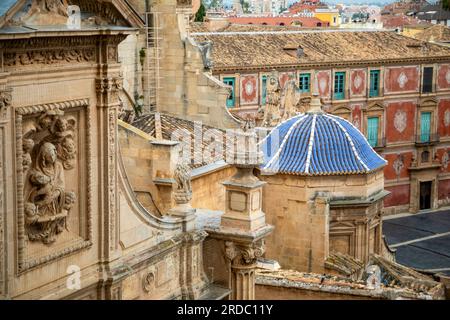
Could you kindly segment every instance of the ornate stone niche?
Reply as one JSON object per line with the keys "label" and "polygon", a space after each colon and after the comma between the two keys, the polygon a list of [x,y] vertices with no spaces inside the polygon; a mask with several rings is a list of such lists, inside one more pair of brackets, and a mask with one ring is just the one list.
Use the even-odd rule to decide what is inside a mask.
{"label": "ornate stone niche", "polygon": [[15,113],[17,201],[18,271],[22,272],[26,270],[90,246],[92,242],[91,203],[92,194],[90,150],[91,146],[89,104],[88,98],[58,103],[16,108]]}

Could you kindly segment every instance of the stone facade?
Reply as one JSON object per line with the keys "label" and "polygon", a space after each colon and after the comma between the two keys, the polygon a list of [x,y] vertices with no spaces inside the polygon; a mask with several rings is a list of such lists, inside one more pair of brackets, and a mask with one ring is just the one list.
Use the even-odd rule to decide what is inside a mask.
{"label": "stone facade", "polygon": [[[131,183],[145,185],[137,174],[128,179],[125,168],[133,158],[143,171],[149,154],[142,147],[141,158],[132,156],[135,150],[124,145],[126,162],[122,161],[120,143],[124,136],[118,133],[118,115],[125,86],[134,91],[132,61],[120,64],[119,44],[122,49],[135,46],[137,29],[144,25],[123,0],[109,3],[90,1],[71,1],[94,19],[82,21],[76,30],[69,32],[61,21],[67,21],[66,11],[50,12],[27,12],[33,20],[16,20],[14,11],[9,13],[17,27],[36,21],[40,23],[35,30],[24,33],[16,33],[0,28],[0,125],[0,207],[0,297],[11,299],[196,299],[203,297],[218,298],[210,295],[211,284],[203,270],[203,241],[207,235],[202,229],[187,227],[185,219],[178,217],[161,217],[155,209],[145,207],[137,200]],[[164,159],[158,158],[164,148],[157,145],[151,156],[162,163]],[[223,288],[220,297],[226,296],[230,290]],[[40,28],[40,24],[51,25],[51,30]],[[160,200],[170,209],[172,201]],[[129,78],[124,86],[123,74]],[[128,51],[124,56],[133,60]],[[23,7],[16,10],[34,10]],[[86,12],[95,7],[95,12]]]}
{"label": "stone facade", "polygon": [[[390,161],[385,169],[386,189],[391,192],[385,203],[385,213],[416,212],[420,207],[420,198],[431,196],[429,208],[434,209],[448,204],[449,169],[446,165],[449,149],[449,133],[450,115],[449,92],[450,86],[447,80],[450,52],[435,54],[430,44],[421,45],[406,37],[388,42],[378,40],[389,36],[385,34],[378,36],[372,31],[374,45],[385,48],[384,52],[391,52],[394,58],[384,57],[382,52],[355,52],[357,45],[374,47],[366,41],[360,43],[356,36],[363,34],[356,32],[340,37],[317,32],[309,40],[304,38],[285,40],[284,36],[291,37],[288,32],[276,31],[261,27],[257,31],[242,29],[212,33],[205,31],[191,34],[196,41],[213,41],[213,76],[222,80],[235,77],[234,104],[228,109],[239,118],[257,115],[257,111],[265,108],[264,97],[264,83],[276,69],[282,89],[289,74],[293,74],[298,86],[301,75],[309,74],[309,88],[300,94],[307,97],[317,92],[326,104],[326,111],[349,120],[366,135],[368,134],[368,118],[378,117],[378,139],[375,147],[378,153]],[[423,144],[420,140],[420,119],[423,112],[431,112],[430,139]],[[339,52],[339,44],[351,42],[345,52],[334,58],[315,59],[316,54],[326,50]],[[258,85],[253,87],[258,99],[248,99],[247,88],[241,85],[251,77]],[[334,95],[336,73],[344,74],[342,97]],[[304,55],[295,60],[296,54],[289,46],[292,41],[304,42],[303,49]],[[423,90],[425,68],[432,68],[430,93]],[[420,158],[425,150],[429,155],[429,161],[409,167],[411,157]],[[375,70],[379,71],[377,93],[371,93],[371,73]],[[308,41],[327,44],[321,51],[309,46]],[[428,182],[433,184],[430,190],[420,192],[420,182]],[[419,57],[405,52],[414,48],[419,52],[426,53],[427,57]],[[405,50],[395,53],[394,42],[400,47],[400,42],[405,42]],[[398,167],[401,161],[401,173],[396,175],[394,167]],[[262,49],[274,43],[280,43],[269,50]],[[317,36],[317,41],[311,40]],[[238,54],[240,46],[242,53]],[[418,181],[417,174],[421,176]]]}
{"label": "stone facade", "polygon": [[[363,261],[367,261],[370,253],[380,253],[382,244],[381,216],[382,198],[365,203],[360,199],[368,199],[384,189],[383,175],[381,171],[365,176],[302,177],[290,175],[259,175],[261,179],[267,183],[263,193],[263,198],[271,201],[264,201],[263,206],[267,221],[275,226],[275,233],[267,239],[267,256],[277,260],[283,268],[320,273],[326,271],[325,262],[331,252],[335,251],[347,254]],[[353,203],[346,203],[345,199],[355,199]]]}

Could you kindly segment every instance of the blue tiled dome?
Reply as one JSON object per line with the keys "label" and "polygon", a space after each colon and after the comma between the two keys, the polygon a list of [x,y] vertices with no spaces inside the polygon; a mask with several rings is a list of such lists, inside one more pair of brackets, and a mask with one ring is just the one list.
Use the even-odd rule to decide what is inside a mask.
{"label": "blue tiled dome", "polygon": [[387,162],[375,152],[361,132],[345,119],[319,111],[300,114],[283,122],[273,129],[270,133],[261,143],[262,150],[264,154],[264,164],[260,167],[264,171],[302,175],[327,175],[360,174],[368,173],[383,167]]}

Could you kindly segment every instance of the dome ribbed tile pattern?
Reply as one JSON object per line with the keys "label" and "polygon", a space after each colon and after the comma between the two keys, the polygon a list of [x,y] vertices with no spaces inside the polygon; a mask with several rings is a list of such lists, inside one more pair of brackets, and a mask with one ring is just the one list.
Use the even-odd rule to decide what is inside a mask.
{"label": "dome ribbed tile pattern", "polygon": [[327,175],[360,174],[368,173],[383,167],[387,162],[375,152],[361,132],[349,122],[342,118],[329,114],[320,112],[300,114],[281,123],[271,131],[269,135],[261,142],[261,147],[264,154],[264,164],[260,167],[263,171],[303,175]]}

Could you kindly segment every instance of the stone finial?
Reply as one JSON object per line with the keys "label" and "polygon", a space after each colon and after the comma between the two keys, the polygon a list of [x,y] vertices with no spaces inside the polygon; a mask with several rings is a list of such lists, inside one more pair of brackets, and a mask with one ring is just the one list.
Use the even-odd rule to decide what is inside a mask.
{"label": "stone finial", "polygon": [[318,94],[313,94],[310,104],[310,107],[307,113],[323,113],[322,104]]}

